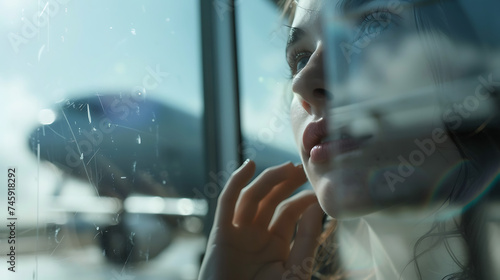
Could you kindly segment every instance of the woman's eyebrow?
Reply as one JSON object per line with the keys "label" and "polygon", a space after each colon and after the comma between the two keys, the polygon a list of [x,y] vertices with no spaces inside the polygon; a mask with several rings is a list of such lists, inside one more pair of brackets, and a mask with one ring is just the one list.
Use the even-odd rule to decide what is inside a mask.
{"label": "woman's eyebrow", "polygon": [[[343,0],[338,3],[337,9],[345,14],[352,12],[358,9],[364,5],[377,0]],[[286,50],[286,54],[290,48],[304,37],[305,37],[306,33],[302,29],[295,27],[290,28],[289,36],[287,41]]]}
{"label": "woman's eyebrow", "polygon": [[364,5],[365,5],[376,0],[343,0],[338,3],[338,7],[337,7],[339,11],[345,14],[348,14],[357,10]]}
{"label": "woman's eyebrow", "polygon": [[286,53],[288,53],[289,48],[290,48],[304,37],[305,37],[306,34],[305,34],[304,30],[295,27],[291,27],[288,38],[286,48]]}
{"label": "woman's eyebrow", "polygon": [[[359,14],[363,12],[363,6],[365,6],[372,2],[376,2],[378,0],[340,0],[336,8],[339,12],[345,15]],[[416,5],[414,6],[423,5],[428,5],[439,1],[441,0],[386,0],[384,1],[378,1],[380,2],[389,5],[387,6],[404,7],[410,5]]]}

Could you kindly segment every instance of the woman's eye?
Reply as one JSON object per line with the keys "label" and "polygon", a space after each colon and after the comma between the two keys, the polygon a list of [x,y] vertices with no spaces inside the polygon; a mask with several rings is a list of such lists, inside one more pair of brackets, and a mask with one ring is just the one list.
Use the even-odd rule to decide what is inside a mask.
{"label": "woman's eye", "polygon": [[376,11],[366,15],[362,22],[361,22],[357,38],[358,39],[364,36],[368,36],[371,37],[379,35],[383,31],[391,25],[392,21],[392,13],[385,11]]}
{"label": "woman's eye", "polygon": [[308,53],[300,53],[295,56],[295,73],[299,73],[307,64],[310,58],[310,54]]}
{"label": "woman's eye", "polygon": [[297,62],[297,72],[300,72],[307,64],[309,60],[309,56],[304,57],[300,58]]}

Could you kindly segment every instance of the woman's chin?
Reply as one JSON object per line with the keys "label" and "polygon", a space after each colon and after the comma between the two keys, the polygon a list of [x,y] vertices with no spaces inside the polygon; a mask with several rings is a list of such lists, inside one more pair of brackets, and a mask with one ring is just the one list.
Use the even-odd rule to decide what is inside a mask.
{"label": "woman's chin", "polygon": [[337,169],[321,175],[317,174],[310,176],[310,179],[323,210],[329,215],[336,218],[350,218],[365,215],[385,209],[403,203],[409,206],[421,204],[424,199],[420,197],[428,191],[422,189],[422,181],[426,185],[432,185],[421,169],[417,170],[415,176],[405,178],[404,187],[397,185],[391,185],[391,181],[387,182],[387,177],[382,175],[387,174],[384,170],[377,172],[370,169]]}
{"label": "woman's chin", "polygon": [[335,176],[335,174],[328,174],[331,176],[323,176],[314,182],[312,182],[321,207],[330,216],[336,218],[350,218],[365,215],[380,210],[376,201],[371,197],[370,192],[365,180],[360,176],[347,176],[343,174],[339,176]]}

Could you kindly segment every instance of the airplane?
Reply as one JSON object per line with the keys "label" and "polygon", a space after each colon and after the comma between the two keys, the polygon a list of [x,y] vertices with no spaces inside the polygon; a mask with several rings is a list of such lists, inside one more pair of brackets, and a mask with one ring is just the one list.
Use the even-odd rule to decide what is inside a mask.
{"label": "airplane", "polygon": [[[174,229],[183,223],[186,219],[196,217],[203,221],[208,212],[205,186],[207,177],[204,166],[203,122],[201,118],[164,103],[146,97],[140,91],[133,93],[119,91],[115,93],[99,93],[62,101],[46,112],[51,116],[48,121],[35,129],[29,137],[29,149],[42,160],[54,165],[67,176],[87,183],[94,189],[95,197],[89,199],[81,197],[71,202],[56,198],[66,186],[60,185],[54,193],[57,211],[73,213],[77,231],[95,229],[95,222],[82,219],[84,212],[98,212],[103,215],[115,215],[119,218],[99,226],[100,232],[99,241],[107,260],[117,263],[146,261],[156,256],[172,242]],[[299,162],[298,155],[273,146],[266,146],[249,137],[243,136],[244,147],[256,147],[250,156],[256,162],[258,174],[271,165],[291,160]],[[227,179],[228,172],[213,175],[222,180]]]}

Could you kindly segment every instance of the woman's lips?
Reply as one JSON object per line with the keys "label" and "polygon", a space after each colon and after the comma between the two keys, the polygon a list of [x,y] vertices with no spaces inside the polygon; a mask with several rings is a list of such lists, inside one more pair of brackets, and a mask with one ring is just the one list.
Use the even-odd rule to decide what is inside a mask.
{"label": "woman's lips", "polygon": [[314,146],[310,151],[310,158],[313,163],[320,163],[325,162],[329,160],[331,156],[346,153],[357,149],[360,147],[360,143],[354,139],[340,139],[337,140],[320,143]]}
{"label": "woman's lips", "polygon": [[357,149],[360,147],[361,141],[348,137],[344,137],[336,140],[324,141],[328,135],[327,124],[324,118],[323,118],[318,121],[309,123],[304,131],[303,138],[303,146],[306,152],[309,156],[312,163],[322,163],[328,161],[333,155],[337,155],[349,152]]}

